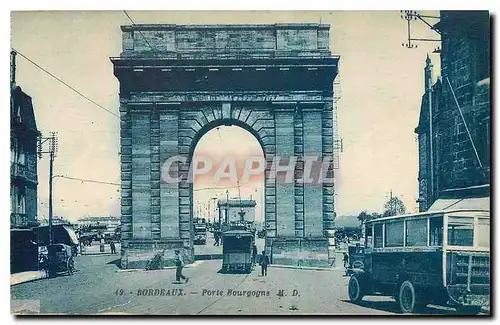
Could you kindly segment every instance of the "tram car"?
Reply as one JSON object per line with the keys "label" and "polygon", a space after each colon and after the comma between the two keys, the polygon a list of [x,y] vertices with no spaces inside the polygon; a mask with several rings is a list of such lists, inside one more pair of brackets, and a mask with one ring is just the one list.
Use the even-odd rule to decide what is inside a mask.
{"label": "tram car", "polygon": [[223,245],[223,256],[222,271],[223,273],[240,272],[250,273],[252,269],[252,249],[254,242],[254,233],[248,229],[233,227],[233,229],[226,231],[222,233]]}

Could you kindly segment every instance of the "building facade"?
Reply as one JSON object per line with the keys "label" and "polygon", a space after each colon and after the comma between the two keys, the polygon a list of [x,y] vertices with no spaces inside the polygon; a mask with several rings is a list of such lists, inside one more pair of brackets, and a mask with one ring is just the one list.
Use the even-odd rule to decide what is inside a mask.
{"label": "building facade", "polygon": [[[36,224],[37,216],[37,188],[38,184],[37,169],[37,139],[40,134],[37,129],[32,100],[30,96],[23,92],[21,87],[15,85],[15,78],[11,77],[11,100],[10,123],[11,121],[10,142],[11,155],[10,162],[10,172],[11,228],[24,228],[32,226]],[[15,54],[11,54],[13,57],[12,67],[13,71],[11,76],[15,76]]]}
{"label": "building facade", "polygon": [[418,135],[419,155],[419,211],[427,211],[444,193],[461,189],[474,189],[476,194],[489,196],[490,172],[490,146],[491,142],[490,111],[490,19],[488,11],[440,11],[440,21],[435,27],[441,34],[442,47],[441,52],[441,74],[433,84],[433,65],[428,56],[424,71],[425,81],[425,92],[422,98],[419,123],[415,131]]}
{"label": "building facade", "polygon": [[109,216],[86,216],[88,217],[79,218],[78,221],[78,226],[106,226],[105,234],[106,233],[114,234],[115,230],[120,226],[121,222],[119,217]]}
{"label": "building facade", "polygon": [[[144,25],[122,26],[123,43],[121,57],[111,58],[115,75],[120,81],[122,218],[122,268],[143,267],[156,248],[172,254],[175,249],[182,249],[186,261],[193,261],[193,235],[191,229],[193,214],[193,200],[192,185],[187,180],[194,148],[201,137],[210,130],[222,125],[236,125],[250,132],[259,142],[263,150],[268,175],[274,157],[297,157],[297,162],[293,182],[284,183],[265,176],[265,203],[266,250],[277,254],[293,256],[288,261],[299,256],[312,256],[309,264],[329,265],[330,239],[333,235],[334,217],[334,182],[304,184],[299,181],[307,164],[304,160],[304,156],[315,156],[323,160],[335,161],[333,143],[334,133],[333,82],[337,74],[339,57],[331,54],[329,42],[329,24],[272,24],[268,25]],[[162,169],[171,157],[185,157],[166,173]],[[181,182],[166,182],[170,177],[181,178]],[[327,178],[332,178],[333,170],[329,169]],[[312,254],[301,254],[302,249]]]}

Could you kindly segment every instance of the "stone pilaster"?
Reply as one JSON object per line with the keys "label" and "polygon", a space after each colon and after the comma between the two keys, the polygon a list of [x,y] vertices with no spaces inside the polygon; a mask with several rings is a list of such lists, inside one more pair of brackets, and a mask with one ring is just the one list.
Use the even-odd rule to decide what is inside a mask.
{"label": "stone pilaster", "polygon": [[[295,189],[293,177],[295,171],[293,171],[285,173],[286,172],[277,173],[276,178],[276,227],[277,237],[295,237]],[[295,158],[294,143],[294,124],[295,104],[290,105],[277,105],[274,107],[275,119],[275,129],[276,157],[280,157],[275,162],[277,169],[279,165],[292,166],[291,159]],[[290,184],[285,178],[286,173],[292,175]]]}
{"label": "stone pilaster", "polygon": [[151,157],[151,216],[152,238],[156,240],[161,238],[160,204],[160,126],[158,110],[156,105],[152,107],[151,116],[151,135],[150,137],[151,141],[150,145]]}
{"label": "stone pilaster", "polygon": [[303,157],[304,153],[303,138],[303,128],[302,111],[297,107],[295,114],[294,123],[294,153],[297,158],[297,162],[295,174],[295,191],[294,189],[295,199],[294,203],[295,205],[295,236],[298,238],[304,238],[304,184],[299,180],[303,177],[304,164]]}
{"label": "stone pilaster", "polygon": [[139,111],[132,111],[131,116],[132,144],[132,201],[133,239],[152,239],[151,214],[151,162],[150,133],[151,127],[150,114]]}
{"label": "stone pilaster", "polygon": [[[322,185],[316,181],[304,184],[304,238],[316,238],[324,236],[323,229],[323,204]],[[317,162],[322,160],[322,127],[322,113],[323,107],[319,105],[302,107],[303,123],[303,138],[304,156],[306,160],[314,158]],[[309,172],[305,161],[305,173]],[[306,178],[308,175],[304,175]]]}
{"label": "stone pilaster", "polygon": [[160,231],[162,239],[177,239],[180,237],[179,230],[179,199],[180,191],[177,182],[168,182],[168,176],[176,178],[178,174],[178,167],[176,163],[169,166],[166,165],[168,159],[178,155],[178,108],[168,106],[162,107],[159,117],[159,130],[160,138],[159,142],[160,146],[159,150],[160,166],[160,180],[161,184],[160,189]]}
{"label": "stone pilaster", "polygon": [[130,239],[132,239],[132,194],[131,190],[132,186],[132,180],[131,176],[132,168],[131,160],[132,156],[131,120],[126,104],[122,104],[120,108],[120,136],[121,140],[120,142],[121,180],[121,237],[123,246],[127,246]]}
{"label": "stone pilaster", "polygon": [[334,175],[333,163],[334,159],[333,144],[333,107],[331,101],[325,105],[323,112],[322,134],[323,142],[323,149],[322,154],[324,163],[328,162],[327,166],[324,165],[324,180],[322,184],[323,186],[323,221],[325,237],[333,238],[333,232],[335,225],[334,221],[335,219],[334,192],[335,192],[333,179]]}

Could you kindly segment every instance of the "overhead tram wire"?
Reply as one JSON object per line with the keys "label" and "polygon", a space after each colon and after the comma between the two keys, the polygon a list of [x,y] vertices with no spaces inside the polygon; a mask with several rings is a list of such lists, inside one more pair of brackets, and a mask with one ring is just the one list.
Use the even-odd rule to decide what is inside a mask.
{"label": "overhead tram wire", "polygon": [[84,182],[101,184],[108,185],[120,186],[122,184],[117,183],[101,181],[85,179],[80,178],[72,177],[61,175],[56,175],[57,177],[66,179],[71,180]]}
{"label": "overhead tram wire", "polygon": [[36,67],[50,76],[70,89],[77,94],[93,104],[101,109],[118,118],[120,117],[115,113],[109,110],[100,104],[90,98],[72,86],[67,83],[63,80],[44,68],[28,57],[14,48],[11,49],[14,51]]}
{"label": "overhead tram wire", "polygon": [[[62,175],[56,175],[53,177],[57,176],[58,178],[62,178],[70,180],[85,182],[92,183],[107,185],[119,186],[122,184],[111,182],[101,181],[86,179],[79,178],[75,177],[71,177]],[[238,186],[233,186],[229,187],[210,187],[195,189],[193,189],[193,191],[214,190],[221,189],[234,188],[238,188]]]}

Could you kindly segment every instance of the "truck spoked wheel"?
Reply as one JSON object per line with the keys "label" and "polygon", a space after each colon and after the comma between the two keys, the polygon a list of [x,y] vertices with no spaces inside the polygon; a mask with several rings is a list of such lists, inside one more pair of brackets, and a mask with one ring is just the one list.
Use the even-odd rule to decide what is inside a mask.
{"label": "truck spoked wheel", "polygon": [[68,275],[72,275],[74,272],[74,260],[71,258],[70,257],[67,261],[67,267]]}
{"label": "truck spoked wheel", "polygon": [[352,275],[349,281],[348,290],[350,301],[354,303],[358,303],[362,300],[363,296],[364,295],[359,277],[356,275]]}
{"label": "truck spoked wheel", "polygon": [[405,281],[401,284],[400,288],[397,301],[399,305],[400,311],[403,313],[410,313],[414,312],[416,304],[416,293],[415,289],[413,285],[410,281]]}

